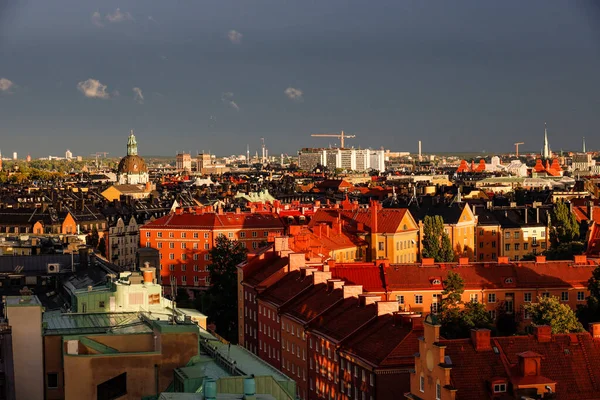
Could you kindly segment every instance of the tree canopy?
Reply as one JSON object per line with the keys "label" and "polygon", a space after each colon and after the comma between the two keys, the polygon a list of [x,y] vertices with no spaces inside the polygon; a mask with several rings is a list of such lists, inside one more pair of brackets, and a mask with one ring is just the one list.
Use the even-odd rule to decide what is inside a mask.
{"label": "tree canopy", "polygon": [[449,338],[466,338],[470,336],[471,329],[478,328],[492,328],[492,321],[484,305],[477,301],[470,301],[465,304],[462,300],[462,296],[464,292],[464,279],[457,273],[450,271],[443,283],[444,287],[442,294],[441,309],[440,311],[441,331],[442,336]]}
{"label": "tree canopy", "polygon": [[210,258],[211,262],[208,266],[210,284],[209,288],[203,296],[202,305],[202,310],[208,317],[209,321],[216,325],[217,333],[229,341],[237,343],[237,265],[246,260],[247,254],[247,250],[244,244],[238,241],[231,241],[224,236],[217,237],[215,246],[210,251]]}
{"label": "tree canopy", "polygon": [[530,315],[532,322],[537,325],[547,325],[551,326],[553,334],[580,332],[584,330],[582,325],[578,320],[573,310],[567,305],[561,303],[557,297],[537,297],[539,302],[525,305],[525,313]]}
{"label": "tree canopy", "polygon": [[454,261],[454,254],[451,242],[448,235],[444,229],[444,222],[441,216],[431,216],[427,215],[424,220],[423,258],[432,258],[437,262],[449,262]]}
{"label": "tree canopy", "polygon": [[569,243],[577,240],[580,236],[580,228],[575,216],[570,210],[569,206],[563,201],[557,201],[552,211],[551,216],[552,229],[551,230],[551,243],[554,248],[561,243]]}

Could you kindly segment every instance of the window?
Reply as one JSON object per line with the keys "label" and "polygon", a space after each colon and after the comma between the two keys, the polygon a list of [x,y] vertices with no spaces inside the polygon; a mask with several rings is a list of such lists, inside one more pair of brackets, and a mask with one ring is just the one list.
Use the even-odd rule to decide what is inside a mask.
{"label": "window", "polygon": [[505,232],[505,239],[510,239],[511,235],[510,232]]}
{"label": "window", "polygon": [[127,372],[121,374],[98,385],[97,386],[97,400],[109,400],[116,399],[123,396],[127,395]]}
{"label": "window", "polygon": [[184,272],[186,271],[186,264],[181,264],[181,271]]}
{"label": "window", "polygon": [[230,239],[234,237],[234,236],[233,232],[229,232],[228,234],[228,238],[230,238]]}
{"label": "window", "polygon": [[174,253],[170,253],[169,255],[169,259],[174,260],[175,258],[174,257]]}
{"label": "window", "polygon": [[370,384],[373,388],[374,384],[374,375],[372,372],[370,375]]}
{"label": "window", "polygon": [[510,246],[511,248],[510,244],[505,244],[505,251],[510,251]]}
{"label": "window", "polygon": [[182,243],[181,244],[181,249],[186,249],[186,243],[184,242]]}
{"label": "window", "polygon": [[492,310],[488,311],[488,313],[490,317],[491,320],[494,321],[496,320],[496,310]]}
{"label": "window", "polygon": [[181,234],[181,238],[186,238],[186,232],[182,232]]}
{"label": "window", "polygon": [[198,265],[193,265],[193,270],[194,272],[198,272],[199,270]]}
{"label": "window", "polygon": [[397,295],[396,298],[398,303],[400,304],[404,304],[404,296],[402,295]]}
{"label": "window", "polygon": [[584,301],[585,299],[585,293],[582,291],[578,291],[577,294],[577,301]]}
{"label": "window", "polygon": [[514,232],[514,239],[519,239],[520,237],[520,232],[516,231],[518,232]]}
{"label": "window", "polygon": [[492,248],[496,248],[496,241],[492,241],[491,244],[492,242]]}
{"label": "window", "polygon": [[381,251],[385,250],[384,249],[384,242],[379,242],[378,245],[378,249]]}
{"label": "window", "polygon": [[[492,232],[492,236],[496,236],[496,230],[495,230],[490,231]],[[493,243],[495,243],[494,241]]]}
{"label": "window", "polygon": [[421,295],[415,295],[415,304],[422,304],[423,302],[423,296]]}
{"label": "window", "polygon": [[204,238],[207,239],[209,238],[209,233],[204,233]]}
{"label": "window", "polygon": [[569,293],[567,292],[561,292],[561,301],[568,301],[569,299]]}
{"label": "window", "polygon": [[502,393],[506,392],[506,384],[504,383],[500,384],[494,384],[494,393]]}
{"label": "window", "polygon": [[528,292],[527,292],[525,293],[524,294],[524,302],[531,302],[532,300],[532,293]]}
{"label": "window", "polygon": [[170,242],[169,244],[169,248],[172,249],[174,249],[174,242]]}
{"label": "window", "polygon": [[519,251],[520,249],[520,245],[519,243],[515,243],[514,245],[514,249],[515,251]]}
{"label": "window", "polygon": [[211,249],[210,248],[210,244],[209,243],[205,243],[204,245],[204,249],[207,250]]}
{"label": "window", "polygon": [[437,380],[436,385],[436,400],[440,400],[441,398],[441,385],[439,380]]}
{"label": "window", "polygon": [[252,232],[252,237],[257,237],[257,232],[255,231]]}
{"label": "window", "polygon": [[198,232],[194,232],[193,234],[193,238],[196,239],[198,239],[199,235],[198,236]]}
{"label": "window", "polygon": [[258,248],[258,242],[252,242],[252,248],[254,249]]}
{"label": "window", "polygon": [[158,238],[162,238],[162,232],[157,232],[157,236]]}
{"label": "window", "polygon": [[58,388],[58,374],[56,373],[48,373],[47,376],[47,388],[51,388],[50,389],[54,388]]}
{"label": "window", "polygon": [[182,260],[186,260],[187,259],[187,255],[186,254],[182,254],[181,257]]}
{"label": "window", "polygon": [[513,283],[513,279],[509,277],[510,278],[506,278],[505,280],[505,284],[511,284]]}
{"label": "window", "polygon": [[199,255],[196,253],[197,254],[193,254],[193,260],[198,260]]}
{"label": "window", "polygon": [[169,232],[169,238],[174,238],[174,232]]}
{"label": "window", "polygon": [[423,375],[424,374],[421,374],[419,384],[419,388],[421,392],[424,392],[425,384],[425,379]]}
{"label": "window", "polygon": [[523,243],[523,250],[526,250],[524,251],[528,250],[529,243]]}
{"label": "window", "polygon": [[488,295],[488,303],[495,303],[496,301],[496,295],[495,293],[491,293],[489,294]]}
{"label": "window", "polygon": [[150,232],[148,231],[144,234],[146,234],[146,238],[150,238]]}
{"label": "window", "polygon": [[482,248],[484,247],[484,242],[479,242],[479,247]]}
{"label": "window", "polygon": [[100,308],[105,308],[105,301],[99,301],[98,306]]}
{"label": "window", "polygon": [[484,235],[484,230],[482,229],[479,230],[479,235],[482,236]]}
{"label": "window", "polygon": [[548,292],[543,292],[542,295],[542,297],[546,297],[544,298],[550,297],[550,293]]}
{"label": "window", "polygon": [[244,232],[240,232],[239,234],[240,238],[244,238],[246,237],[246,233]]}
{"label": "window", "polygon": [[264,231],[263,234],[264,237],[268,237],[268,233],[269,235],[268,231]]}
{"label": "window", "polygon": [[199,243],[195,242],[193,244],[193,249],[198,249],[199,247],[198,248],[198,244]]}
{"label": "window", "polygon": [[470,294],[470,301],[473,303],[477,303],[478,301],[478,294],[476,293],[474,294]]}
{"label": "window", "polygon": [[162,244],[164,243],[160,242],[158,244],[157,242],[157,246],[160,250],[162,248]]}
{"label": "window", "polygon": [[209,255],[208,253],[204,255],[204,259],[205,261],[209,261],[210,259],[210,253]]}
{"label": "window", "polygon": [[[184,274],[181,278],[182,282],[182,284],[186,284],[186,277]],[[182,265],[182,270],[184,270],[184,268]]]}

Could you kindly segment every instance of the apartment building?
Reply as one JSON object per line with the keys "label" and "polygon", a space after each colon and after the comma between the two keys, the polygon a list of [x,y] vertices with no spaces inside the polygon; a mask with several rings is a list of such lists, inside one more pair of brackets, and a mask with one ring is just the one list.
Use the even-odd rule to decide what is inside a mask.
{"label": "apartment building", "polygon": [[126,268],[132,268],[136,262],[136,252],[140,243],[139,238],[139,226],[133,215],[126,224],[123,218],[119,217],[116,223],[108,228],[108,232],[104,235],[106,246],[106,257],[114,264]]}
{"label": "apartment building", "polygon": [[140,228],[140,246],[154,248],[160,252],[160,268],[161,280],[166,287],[172,282],[189,289],[204,287],[208,285],[207,279],[208,275],[207,267],[210,263],[209,253],[215,244],[217,237],[221,235],[231,240],[241,241],[249,251],[256,251],[262,243],[267,242],[270,236],[280,236],[284,230],[284,224],[276,214],[268,213],[255,213],[238,211],[225,213],[220,208],[216,212],[209,208],[199,208],[188,211],[178,208],[175,212],[150,222]]}

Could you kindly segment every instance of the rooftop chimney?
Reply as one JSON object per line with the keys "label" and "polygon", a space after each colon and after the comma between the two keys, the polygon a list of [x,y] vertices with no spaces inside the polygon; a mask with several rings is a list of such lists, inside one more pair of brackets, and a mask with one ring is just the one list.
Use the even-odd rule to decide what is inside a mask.
{"label": "rooftop chimney", "polygon": [[340,279],[331,279],[327,281],[328,291],[333,291],[337,289],[341,289],[344,285],[344,281],[343,281]]}
{"label": "rooftop chimney", "polygon": [[574,255],[574,263],[577,265],[586,265],[587,263],[587,256],[585,255]]}
{"label": "rooftop chimney", "polygon": [[399,305],[397,301],[379,301],[376,303],[377,307],[377,316],[381,316],[389,314],[397,313],[399,310]]}
{"label": "rooftop chimney", "polygon": [[509,264],[509,257],[507,256],[501,256],[497,257],[497,264]]}
{"label": "rooftop chimney", "polygon": [[372,200],[370,204],[371,222],[371,233],[377,233],[378,231],[378,205],[376,201]]}
{"label": "rooftop chimney", "polygon": [[307,277],[308,276],[312,276],[313,272],[319,271],[315,268],[309,267],[303,267],[305,268],[300,268],[301,276],[302,279]]}
{"label": "rooftop chimney", "polygon": [[306,265],[306,261],[305,254],[303,253],[291,253],[288,255],[289,259],[289,271],[294,271],[299,269],[305,266]]}
{"label": "rooftop chimney", "polygon": [[315,271],[312,273],[313,279],[313,285],[324,284],[330,279],[332,278],[331,273],[332,272],[324,271]]}
{"label": "rooftop chimney", "polygon": [[467,257],[460,257],[459,260],[459,265],[469,265],[469,258]]}
{"label": "rooftop chimney", "polygon": [[344,299],[352,297],[357,297],[361,294],[363,293],[363,289],[362,285],[345,285],[342,287],[343,293],[343,297]]}
{"label": "rooftop chimney", "polygon": [[517,355],[519,360],[519,369],[522,377],[535,376],[541,376],[541,362],[542,356],[539,354],[531,351],[527,351]]}
{"label": "rooftop chimney", "polygon": [[600,322],[589,323],[589,331],[593,339],[599,340],[600,338]]}
{"label": "rooftop chimney", "polygon": [[363,294],[359,294],[358,299],[359,297],[359,303],[361,307],[365,307],[369,305],[374,304],[379,301],[381,300],[381,296],[373,294],[361,293]]}
{"label": "rooftop chimney", "polygon": [[281,237],[276,237],[274,240],[274,251],[276,252],[280,252],[285,250],[289,250],[289,238],[285,236]]}
{"label": "rooftop chimney", "polygon": [[539,255],[537,256],[536,257],[536,263],[546,263],[546,257],[544,256]]}
{"label": "rooftop chimney", "polygon": [[550,342],[552,339],[552,334],[551,327],[547,325],[540,325],[538,326],[534,326],[534,335],[537,340],[539,343],[543,343]]}
{"label": "rooftop chimney", "polygon": [[479,352],[482,351],[488,351],[492,349],[490,340],[491,332],[489,329],[471,329],[471,340],[474,347],[475,351]]}

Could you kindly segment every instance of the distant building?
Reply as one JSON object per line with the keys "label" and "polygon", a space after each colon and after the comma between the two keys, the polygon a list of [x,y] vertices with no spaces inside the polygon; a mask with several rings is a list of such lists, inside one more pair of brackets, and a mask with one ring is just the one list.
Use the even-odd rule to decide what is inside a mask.
{"label": "distant building", "polygon": [[176,155],[176,169],[180,171],[186,171],[191,172],[192,167],[192,163],[191,156],[189,153],[180,153]]}
{"label": "distant building", "polygon": [[121,267],[130,268],[134,266],[136,261],[136,253],[139,243],[139,227],[133,215],[127,223],[121,218],[118,219],[116,224],[108,229],[108,234],[105,235],[106,252],[106,256],[112,263]]}
{"label": "distant building", "polygon": [[31,162],[31,156],[29,153],[26,158],[26,162]]}
{"label": "distant building", "polygon": [[65,153],[65,157],[67,160],[71,160],[73,158],[73,154],[72,153],[68,148]]}
{"label": "distant building", "polygon": [[127,156],[122,158],[118,166],[118,180],[119,184],[144,184],[149,181],[148,170],[144,159],[138,156],[138,152],[136,139],[132,130],[129,137],[127,147]]}
{"label": "distant building", "polygon": [[304,148],[299,153],[299,169],[307,171],[311,171],[318,165],[325,166],[331,170],[338,168],[351,171],[357,171],[362,172],[372,170],[385,171],[385,150],[355,149],[320,149]]}
{"label": "distant building", "polygon": [[17,160],[18,159],[17,152],[13,152],[13,160]]}

